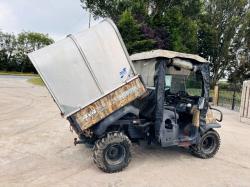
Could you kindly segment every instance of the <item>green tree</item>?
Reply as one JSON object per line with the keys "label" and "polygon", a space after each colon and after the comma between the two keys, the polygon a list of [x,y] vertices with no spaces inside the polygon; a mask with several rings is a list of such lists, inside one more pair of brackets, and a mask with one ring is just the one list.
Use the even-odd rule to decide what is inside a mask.
{"label": "green tree", "polygon": [[[198,43],[197,34],[198,30],[197,23],[197,18],[200,13],[201,5],[202,5],[200,0],[128,0],[123,0],[119,1],[115,0],[106,1],[98,0],[80,0],[82,4],[85,8],[88,8],[95,18],[102,17],[108,17],[114,20],[117,25],[121,21],[118,19],[125,18],[121,16],[125,11],[130,11],[134,18],[137,23],[139,23],[139,29],[143,35],[146,39],[150,39],[155,42],[154,48],[168,49],[180,51],[184,52],[188,52],[197,53],[197,47]],[[119,27],[121,33],[126,33],[126,27]],[[124,40],[129,40],[129,36],[125,35],[122,35]],[[137,51],[131,51],[136,53]]]}
{"label": "green tree", "polygon": [[247,4],[248,4],[247,0],[205,0],[205,8],[200,17],[199,26],[199,51],[200,55],[210,60],[212,67],[212,85],[215,85],[218,81],[220,79],[228,75],[230,72],[229,70],[235,65],[237,53],[241,49],[241,45],[239,45],[239,41],[242,41],[243,37],[240,33],[244,30],[242,26],[247,18],[246,19],[246,15],[248,11]]}
{"label": "green tree", "polygon": [[133,17],[132,13],[129,11],[124,11],[120,18],[118,23],[118,27],[121,32],[122,37],[123,36],[125,44],[126,44],[128,51],[130,54],[142,51],[146,51],[154,48],[156,41],[155,41],[151,39],[146,39],[140,30],[140,27]]}
{"label": "green tree", "polygon": [[[120,16],[126,11],[130,11],[137,25],[135,30],[139,33],[146,39],[150,39],[156,43],[151,48],[158,48],[190,53],[198,53],[207,59],[211,62],[211,67],[212,85],[216,84],[221,78],[230,76],[235,70],[246,69],[247,63],[240,68],[237,55],[243,56],[240,64],[244,62],[249,63],[249,23],[250,17],[248,12],[250,6],[248,0],[159,0],[112,0],[108,1],[96,0],[80,0],[83,6],[89,9],[92,14],[95,18],[100,17],[109,17],[114,20],[116,24],[123,22],[124,16]],[[131,28],[128,23],[118,27],[128,48],[131,53],[140,51],[140,45],[134,48],[130,44],[142,40],[139,36],[134,38],[127,34],[123,34],[128,32]],[[244,50],[244,54],[238,52]],[[135,25],[133,22],[131,25]]]}
{"label": "green tree", "polygon": [[250,30],[250,12],[248,12],[246,16],[246,19],[244,19],[241,26],[238,30],[234,38],[234,43],[233,41],[230,55],[231,53],[231,67],[227,70],[230,72],[229,79],[230,82],[238,84],[242,84],[242,82],[248,78],[249,78],[250,68],[250,50],[249,52],[250,45],[250,34],[249,36]]}
{"label": "green tree", "polygon": [[9,71],[10,71],[14,70],[16,65],[14,60],[17,47],[17,41],[15,35],[13,34],[6,33],[0,32],[0,70]]}
{"label": "green tree", "polygon": [[54,42],[53,39],[52,39],[46,34],[31,32],[22,32],[24,33],[20,33],[17,37],[18,46],[17,48],[17,52],[15,56],[15,58],[18,63],[20,67],[20,71],[23,72],[35,72],[35,70],[29,59],[27,55],[28,53],[36,50],[51,44]]}
{"label": "green tree", "polygon": [[9,71],[33,72],[35,72],[35,70],[33,66],[29,60],[27,56],[27,53],[31,52],[38,49],[50,44],[54,41],[46,35],[45,34],[30,32],[25,32],[21,33],[16,37],[15,35],[7,33],[0,32],[0,70]]}
{"label": "green tree", "polygon": [[[170,36],[169,45],[169,49],[171,50],[190,53],[197,53],[198,45],[198,39],[197,35],[198,29],[198,17],[200,13],[201,5],[200,1],[195,0],[191,1],[187,1],[183,0],[185,1],[175,1],[175,3],[173,3],[171,7],[168,7],[164,9],[164,14],[163,19],[162,17],[164,23],[163,25],[167,26],[168,31]],[[161,11],[160,14],[162,14]]]}

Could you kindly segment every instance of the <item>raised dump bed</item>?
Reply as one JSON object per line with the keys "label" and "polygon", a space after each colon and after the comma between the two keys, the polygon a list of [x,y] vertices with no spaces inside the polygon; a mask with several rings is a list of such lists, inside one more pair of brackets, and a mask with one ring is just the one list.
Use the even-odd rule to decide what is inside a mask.
{"label": "raised dump bed", "polygon": [[77,34],[71,35],[64,39],[51,45],[31,53],[28,55],[52,96],[60,109],[63,116],[67,117],[72,116],[80,126],[82,130],[86,129],[127,104],[144,94],[146,90],[139,77],[135,71],[120,35],[116,27],[111,20],[107,19],[99,24],[91,28]]}

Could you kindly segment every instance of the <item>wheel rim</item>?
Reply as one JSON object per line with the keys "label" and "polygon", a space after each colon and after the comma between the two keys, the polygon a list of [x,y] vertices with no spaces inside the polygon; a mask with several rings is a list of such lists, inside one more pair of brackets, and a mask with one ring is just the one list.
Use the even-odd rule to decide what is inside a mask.
{"label": "wheel rim", "polygon": [[121,163],[125,158],[126,152],[125,147],[121,144],[113,144],[111,145],[106,148],[105,155],[105,160],[106,160],[108,164],[112,165],[116,165]]}
{"label": "wheel rim", "polygon": [[201,147],[202,151],[207,154],[212,153],[216,147],[216,145],[215,140],[213,136],[207,136],[202,142]]}

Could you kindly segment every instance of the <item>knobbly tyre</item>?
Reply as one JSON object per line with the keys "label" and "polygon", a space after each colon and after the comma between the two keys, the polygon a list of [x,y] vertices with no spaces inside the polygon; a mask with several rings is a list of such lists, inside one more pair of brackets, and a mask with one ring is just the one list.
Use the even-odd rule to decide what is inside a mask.
{"label": "knobbly tyre", "polygon": [[[219,110],[211,108],[209,104],[209,62],[199,56],[163,50],[158,50],[136,54],[129,57],[128,53],[117,28],[111,20],[107,19],[87,30],[74,35],[70,35],[63,40],[29,54],[30,59],[34,65],[62,114],[69,122],[80,139],[75,139],[74,144],[88,144],[93,146],[93,159],[98,168],[109,173],[121,171],[128,165],[131,159],[131,142],[147,141],[148,144],[157,144],[163,147],[176,146],[186,147],[196,156],[204,159],[213,157],[219,149],[220,143],[219,134],[213,129],[221,127],[222,114]],[[220,113],[220,119],[214,119],[212,109]],[[194,92],[200,94],[195,96]]]}

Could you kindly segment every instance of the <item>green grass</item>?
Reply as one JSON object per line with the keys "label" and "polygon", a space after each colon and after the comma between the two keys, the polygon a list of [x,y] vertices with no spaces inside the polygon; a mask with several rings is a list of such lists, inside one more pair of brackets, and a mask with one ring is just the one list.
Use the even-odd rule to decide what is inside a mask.
{"label": "green grass", "polygon": [[37,74],[31,73],[26,73],[11,71],[12,72],[6,71],[0,71],[0,75],[9,75],[24,76],[37,76]]}
{"label": "green grass", "polygon": [[197,96],[201,95],[201,89],[192,88],[188,88],[187,91],[189,95],[193,96]]}
{"label": "green grass", "polygon": [[[194,96],[200,96],[201,94],[201,89],[192,88],[188,88],[187,91],[189,95]],[[211,89],[209,94],[211,98],[213,95],[213,90],[212,91]]]}
{"label": "green grass", "polygon": [[0,71],[0,75],[6,75],[21,76],[33,76],[32,78],[28,79],[28,82],[32,84],[40,86],[44,86],[44,82],[42,80],[39,75],[32,73],[26,73],[11,71],[12,72],[4,71]]}
{"label": "green grass", "polygon": [[[232,100],[233,98],[233,91],[229,91],[220,89],[219,92],[219,97],[221,97],[225,99]],[[201,95],[201,91],[200,89],[190,88],[186,91],[188,91],[189,95]],[[235,96],[236,100],[240,100],[241,98],[241,92],[236,92]],[[214,92],[215,91],[210,89],[210,97],[212,97],[214,93]]]}
{"label": "green grass", "polygon": [[43,86],[44,86],[44,83],[40,77],[34,77],[32,78],[31,78],[27,81],[30,83],[34,85]]}
{"label": "green grass", "polygon": [[[222,97],[228,99],[232,99],[233,97],[233,91],[219,90],[219,97]],[[235,94],[236,98],[235,96],[236,100],[240,100],[241,98],[241,92],[236,92]]]}

